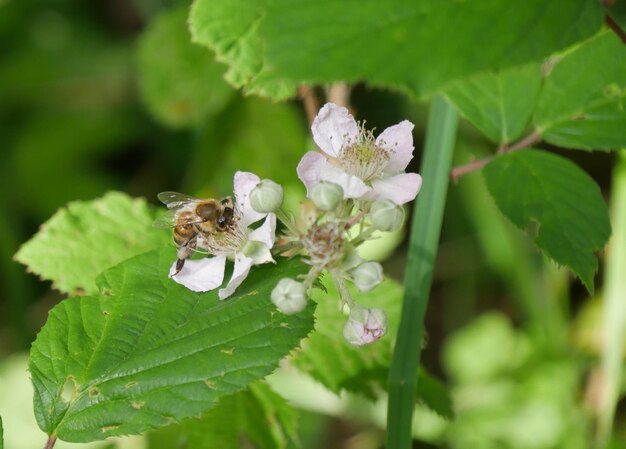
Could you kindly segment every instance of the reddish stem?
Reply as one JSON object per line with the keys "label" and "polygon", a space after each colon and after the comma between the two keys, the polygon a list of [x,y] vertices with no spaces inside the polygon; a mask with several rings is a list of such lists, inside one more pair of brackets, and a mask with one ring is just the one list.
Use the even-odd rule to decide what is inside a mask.
{"label": "reddish stem", "polygon": [[304,107],[309,125],[311,125],[319,109],[319,105],[318,100],[312,88],[306,85],[301,85],[299,89],[298,93],[303,102]]}
{"label": "reddish stem", "polygon": [[[503,154],[508,153],[532,146],[542,141],[542,137],[536,129],[532,133],[510,146],[505,145],[501,145],[498,150],[498,154]],[[464,165],[456,167],[451,170],[451,179],[456,182],[462,176],[468,173],[481,169],[495,158],[495,156],[489,156],[487,158],[476,160]]]}
{"label": "reddish stem", "polygon": [[49,436],[49,437],[44,448],[45,449],[52,449],[54,446],[57,440],[57,437],[55,436]]}
{"label": "reddish stem", "polygon": [[606,16],[605,14],[605,22],[608,27],[620,38],[622,42],[626,44],[626,33],[620,26],[612,17],[607,14]]}

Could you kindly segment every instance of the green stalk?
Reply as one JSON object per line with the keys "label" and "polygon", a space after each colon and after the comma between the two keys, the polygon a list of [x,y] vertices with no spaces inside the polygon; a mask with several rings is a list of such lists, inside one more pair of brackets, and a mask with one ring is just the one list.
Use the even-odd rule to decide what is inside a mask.
{"label": "green stalk", "polygon": [[401,319],[389,379],[389,401],[387,419],[387,449],[411,449],[412,434],[411,430],[412,416],[415,403],[425,313],[429,296],[435,258],[438,246],[454,148],[458,121],[457,111],[440,97],[435,97],[432,104],[428,124],[424,152],[420,171],[423,178],[422,188],[414,208],[409,247],[409,252],[405,278],[405,288]]}
{"label": "green stalk", "polygon": [[616,405],[619,398],[619,388],[621,384],[624,348],[624,341],[626,334],[626,280],[625,274],[626,270],[626,150],[622,150],[613,178],[611,205],[613,234],[610,242],[606,260],[605,282],[603,298],[603,318],[602,323],[604,344],[601,359],[601,375],[600,408],[598,420],[597,443],[597,448],[603,448],[607,446],[611,437]]}

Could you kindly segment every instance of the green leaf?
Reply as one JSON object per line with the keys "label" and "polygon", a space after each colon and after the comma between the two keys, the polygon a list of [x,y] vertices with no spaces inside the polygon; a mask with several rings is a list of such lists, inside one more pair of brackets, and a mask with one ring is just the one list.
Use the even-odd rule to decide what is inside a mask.
{"label": "green leaf", "polygon": [[130,257],[164,244],[171,239],[171,233],[151,227],[155,216],[143,199],[132,199],[123,193],[111,192],[99,199],[86,202],[80,201],[69,203],[67,207],[61,209],[43,225],[38,233],[21,247],[15,256],[16,260],[27,266],[29,270],[44,279],[52,281],[55,288],[64,293],[92,294],[98,291],[95,280],[102,271]]}
{"label": "green leaf", "polygon": [[140,80],[139,86],[144,101],[153,115],[166,125],[174,128],[191,127],[200,123],[210,115],[223,109],[235,92],[223,81],[224,67],[214,61],[213,54],[200,46],[192,44],[186,21],[188,6],[184,6],[164,12],[151,23],[140,39],[138,53]]}
{"label": "green leaf", "polygon": [[546,254],[560,264],[568,266],[582,281],[589,291],[593,293],[593,279],[598,265],[594,252],[602,249],[610,236],[610,226],[607,207],[596,183],[587,174],[571,161],[546,152],[534,150],[524,150],[499,157],[485,167],[483,171],[487,186],[500,210],[519,228],[524,229],[533,221],[539,225],[535,242]]}
{"label": "green leaf", "polygon": [[2,449],[4,448],[3,437],[3,430],[2,419],[0,416],[0,449]]}
{"label": "green leaf", "polygon": [[510,143],[520,138],[530,122],[542,84],[541,64],[531,64],[520,68],[516,67],[496,73],[488,73],[455,83],[445,91],[446,95],[470,122],[494,142],[499,143]]}
{"label": "green leaf", "polygon": [[285,449],[290,442],[293,447],[298,447],[297,426],[297,411],[286,403],[284,399],[275,393],[264,383],[256,382],[249,385],[246,390],[221,398],[215,407],[210,410],[199,419],[184,420],[180,425],[173,426],[151,433],[148,437],[150,449],[170,449],[174,447],[187,447],[197,449],[252,447],[260,449]]}
{"label": "green leaf", "polygon": [[219,60],[229,65],[229,69],[225,76],[228,82],[238,88],[243,87],[245,93],[270,97],[279,100],[288,98],[294,95],[297,83],[266,74],[267,68],[262,56],[263,42],[258,33],[258,27],[264,14],[264,0],[233,0],[226,2],[218,2],[202,0],[195,0],[192,8],[189,23],[194,42],[207,46],[214,50]]}
{"label": "green leaf", "polygon": [[299,110],[292,104],[273,104],[269,101],[257,98],[249,98],[229,108],[228,114],[223,114],[212,124],[199,144],[197,153],[191,164],[187,178],[190,184],[187,190],[192,191],[205,186],[209,178],[212,185],[222,192],[232,191],[233,173],[239,170],[252,172],[263,178],[270,178],[282,184],[292,184],[301,185],[295,169],[307,145],[308,137]]}
{"label": "green leaf", "polygon": [[[254,2],[217,2],[209,0],[195,0],[190,20],[195,39],[212,47],[230,67],[238,82],[252,85],[257,90],[277,84],[324,83],[336,81],[365,81],[404,88],[419,96],[432,93],[450,81],[492,69],[501,69],[537,60],[593,34],[602,27],[603,9],[599,3],[586,0],[557,0],[547,3],[542,0],[503,2],[499,0],[483,0],[479,2],[444,2],[437,0],[409,1],[354,0],[339,2],[332,0],[258,0]],[[479,38],[480,46],[469,44]]]}
{"label": "green leaf", "polygon": [[539,98],[535,118],[535,123],[539,131],[547,142],[566,148],[591,149],[612,149],[621,148],[626,145],[626,46],[612,32],[603,32],[560,58],[545,81],[545,85]]}
{"label": "green leaf", "polygon": [[237,391],[272,372],[278,364],[313,328],[312,305],[305,311],[294,316],[280,315],[269,300],[269,295],[277,280],[283,277],[295,277],[304,271],[302,263],[296,259],[254,269],[245,282],[229,300],[220,302],[215,291],[202,294],[191,291],[169,279],[167,274],[175,255],[174,248],[168,247],[134,257],[106,271],[98,279],[100,294],[88,297],[69,298],[52,309],[48,321],[32,346],[29,366],[35,390],[35,412],[39,426],[46,432],[67,441],[82,442],[103,439],[109,436],[135,434],[200,414],[211,408],[220,397]]}
{"label": "green leaf", "polygon": [[[358,348],[352,346],[341,336],[348,316],[341,312],[339,295],[332,282],[323,282],[329,293],[317,289],[314,293],[313,298],[317,304],[316,313],[316,332],[312,333],[303,345],[303,349],[295,356],[295,365],[302,371],[308,374],[332,391],[338,394],[343,390],[363,395],[371,399],[376,399],[387,386],[388,371],[393,349],[393,337],[397,332],[400,315],[402,288],[397,282],[386,278],[381,285],[371,292],[364,293],[351,289],[352,296],[357,303],[365,307],[378,307],[384,309],[388,316],[387,335],[373,344]],[[419,372],[420,386],[418,398],[437,413],[445,417],[452,417],[451,401],[443,387],[439,384],[440,389],[435,386],[436,381],[421,383],[422,379],[428,376],[425,372]]]}

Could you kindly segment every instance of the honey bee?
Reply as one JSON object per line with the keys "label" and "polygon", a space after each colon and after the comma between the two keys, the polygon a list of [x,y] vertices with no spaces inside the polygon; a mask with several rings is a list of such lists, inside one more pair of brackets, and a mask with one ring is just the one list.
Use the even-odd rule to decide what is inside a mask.
{"label": "honey bee", "polygon": [[181,193],[166,191],[157,195],[160,201],[166,205],[169,210],[168,213],[156,219],[153,225],[159,228],[173,228],[173,237],[176,245],[178,258],[174,275],[178,274],[182,269],[186,260],[192,256],[197,250],[198,237],[228,230],[234,216],[234,205],[232,200],[229,196],[221,200],[211,199],[198,199]]}

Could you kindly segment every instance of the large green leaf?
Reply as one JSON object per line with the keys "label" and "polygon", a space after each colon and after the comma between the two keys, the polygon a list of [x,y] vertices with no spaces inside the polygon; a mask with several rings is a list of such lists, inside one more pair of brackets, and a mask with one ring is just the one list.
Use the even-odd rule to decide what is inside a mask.
{"label": "large green leaf", "polygon": [[[334,392],[339,394],[343,389],[374,399],[387,387],[388,370],[390,365],[393,347],[393,338],[397,332],[399,322],[402,293],[402,286],[395,281],[387,279],[372,292],[364,293],[351,289],[354,298],[358,304],[368,307],[376,307],[384,309],[388,317],[388,326],[387,335],[377,342],[360,348],[353,347],[341,336],[348,317],[339,309],[340,299],[332,283],[325,282],[328,293],[320,291],[314,292],[314,299],[317,303],[316,314],[316,332],[310,335],[303,345],[303,350],[298,353],[295,359],[296,366]],[[448,417],[452,416],[451,402],[445,389],[438,381],[422,371],[420,375],[420,390],[417,397],[440,415]]]}
{"label": "large green leaf", "polygon": [[534,63],[521,68],[517,67],[496,73],[486,73],[455,83],[446,90],[446,95],[470,122],[494,142],[501,143],[509,143],[520,138],[529,124],[540,90],[542,82],[541,64]]}
{"label": "large green leaf", "polygon": [[54,307],[31,349],[30,370],[35,390],[35,413],[41,430],[67,441],[92,441],[115,435],[135,434],[205,412],[222,396],[242,389],[251,382],[262,378],[275,369],[280,359],[287,355],[313,328],[312,307],[294,317],[280,314],[269,300],[269,295],[277,280],[283,277],[294,277],[304,271],[301,262],[293,260],[255,269],[233,297],[220,302],[215,291],[203,294],[193,292],[169,279],[167,274],[176,253],[173,248],[167,247],[134,257],[106,271],[98,279],[99,295],[71,298]]}
{"label": "large green leaf", "polygon": [[535,242],[546,254],[560,264],[568,266],[582,281],[589,291],[593,292],[593,279],[598,265],[594,252],[602,249],[610,236],[610,226],[607,206],[596,183],[582,170],[569,160],[543,151],[525,150],[507,154],[497,158],[483,169],[487,186],[501,211],[519,228],[524,229],[533,221],[539,225]]}
{"label": "large green leaf", "polygon": [[106,269],[128,258],[159,246],[171,239],[171,233],[151,227],[155,216],[143,199],[133,199],[122,193],[112,192],[99,199],[87,202],[77,201],[60,210],[42,226],[39,232],[30,240],[23,245],[15,256],[16,260],[26,265],[30,271],[47,280],[51,280],[55,288],[65,293],[93,294],[98,291],[95,281],[97,276]]}
{"label": "large green leaf", "polygon": [[221,398],[216,406],[199,418],[186,420],[179,425],[168,427],[149,434],[149,449],[167,449],[182,447],[201,449],[253,447],[260,449],[284,449],[290,442],[292,447],[298,447],[297,428],[297,411],[286,403],[284,399],[275,393],[264,383],[256,382],[249,385],[246,390]]}
{"label": "large green leaf", "polygon": [[268,77],[266,73],[267,69],[262,56],[263,42],[258,33],[258,27],[264,14],[264,0],[232,0],[225,2],[207,0],[194,2],[189,23],[194,42],[208,46],[214,50],[219,60],[229,65],[229,69],[226,73],[226,79],[236,87],[243,87],[246,93],[263,95],[277,99],[284,99],[293,95],[297,84],[273,75]]}
{"label": "large green leaf", "polygon": [[190,20],[195,39],[212,47],[229,65],[238,83],[251,84],[256,90],[279,83],[321,83],[344,80],[353,81],[364,80],[374,83],[402,87],[419,96],[434,92],[450,81],[491,69],[500,69],[539,59],[589,36],[599,30],[602,24],[603,10],[599,3],[586,0],[521,0],[505,2],[498,0],[459,2],[434,0],[412,1],[351,0],[339,2],[332,0],[257,0],[253,2],[219,2],[212,0],[195,0]]}
{"label": "large green leaf", "polygon": [[604,32],[566,54],[558,61],[545,81],[545,85],[539,98],[535,118],[536,126],[547,142],[567,148],[594,149],[616,149],[626,146],[626,47],[613,32]]}
{"label": "large green leaf", "polygon": [[150,24],[139,42],[138,55],[140,78],[140,88],[144,102],[155,116],[165,124],[176,128],[198,125],[210,114],[222,110],[235,91],[223,80],[224,67],[214,61],[213,54],[200,46],[192,44],[186,21],[188,7],[184,5],[163,13]]}

